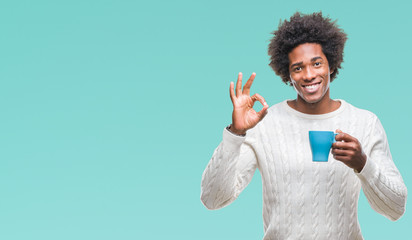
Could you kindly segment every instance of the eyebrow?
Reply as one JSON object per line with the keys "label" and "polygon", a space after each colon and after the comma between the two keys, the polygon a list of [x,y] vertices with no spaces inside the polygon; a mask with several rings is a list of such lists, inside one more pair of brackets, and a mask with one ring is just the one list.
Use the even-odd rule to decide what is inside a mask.
{"label": "eyebrow", "polygon": [[[293,68],[294,66],[298,66],[302,64],[304,62],[300,61],[302,62],[298,62],[291,65],[290,68]],[[311,62],[313,62],[319,59],[323,60],[322,59],[322,57],[318,56],[317,57],[313,57],[311,60]]]}

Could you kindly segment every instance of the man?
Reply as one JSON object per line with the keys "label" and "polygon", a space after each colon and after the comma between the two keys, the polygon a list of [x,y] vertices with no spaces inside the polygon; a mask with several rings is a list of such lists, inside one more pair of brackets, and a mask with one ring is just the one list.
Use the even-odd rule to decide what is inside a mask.
{"label": "man", "polygon": [[[363,239],[357,217],[357,205],[361,187],[369,202],[374,210],[392,220],[397,220],[402,216],[405,210],[407,191],[401,176],[393,162],[384,130],[378,118],[371,112],[359,109],[342,100],[334,100],[330,98],[329,85],[335,78],[343,60],[343,49],[347,36],[334,22],[318,13],[307,15],[297,13],[280,25],[269,45],[270,65],[285,83],[292,85],[297,92],[297,99],[284,101],[269,108],[263,97],[257,94],[250,96],[250,89],[255,77],[254,72],[242,89],[242,74],[240,73],[235,87],[233,81],[230,85],[230,96],[233,104],[232,123],[223,131],[223,140],[214,153],[203,175],[201,200],[208,209],[216,209],[226,206],[236,199],[241,191],[248,185],[257,167],[261,173],[263,185],[263,205],[264,239]],[[337,132],[328,162],[322,163],[312,162],[308,133],[310,130],[333,131]],[[256,100],[263,104],[263,109],[257,112],[252,108]]]}

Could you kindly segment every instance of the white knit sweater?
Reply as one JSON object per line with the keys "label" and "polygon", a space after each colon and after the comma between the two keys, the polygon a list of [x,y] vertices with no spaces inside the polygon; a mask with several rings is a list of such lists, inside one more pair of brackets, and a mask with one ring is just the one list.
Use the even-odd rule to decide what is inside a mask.
{"label": "white knit sweater", "polygon": [[[378,118],[371,112],[359,109],[340,99],[341,104],[340,108],[330,113],[318,115],[305,114],[292,109],[285,101],[271,107],[264,119],[243,137],[234,135],[225,129],[223,133],[223,140],[214,152],[213,156],[203,174],[201,200],[208,209],[216,209],[224,207],[234,201],[248,184],[257,167],[261,173],[263,188],[263,204],[264,240],[275,239],[283,240],[288,239],[363,239],[358,222],[357,211],[358,200],[361,187],[369,202],[374,210],[392,220],[396,220],[401,217],[405,210],[407,190],[400,174],[392,160],[385,132]],[[368,160],[361,173],[357,173],[330,155],[328,162],[312,162],[308,134],[308,130],[323,130],[334,131],[340,129],[358,139]]]}

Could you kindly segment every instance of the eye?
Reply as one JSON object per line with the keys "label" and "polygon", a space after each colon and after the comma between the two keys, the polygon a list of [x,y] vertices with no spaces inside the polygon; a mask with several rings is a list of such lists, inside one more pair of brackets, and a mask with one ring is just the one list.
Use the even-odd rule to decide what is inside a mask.
{"label": "eye", "polygon": [[295,72],[298,72],[302,70],[302,68],[300,67],[297,67],[293,68],[294,73]]}
{"label": "eye", "polygon": [[321,62],[316,62],[315,61],[314,66],[317,67],[321,66]]}

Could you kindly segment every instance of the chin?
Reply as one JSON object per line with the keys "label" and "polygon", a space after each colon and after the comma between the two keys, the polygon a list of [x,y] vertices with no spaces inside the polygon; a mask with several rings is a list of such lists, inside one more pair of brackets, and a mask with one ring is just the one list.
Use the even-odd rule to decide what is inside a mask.
{"label": "chin", "polygon": [[320,100],[318,99],[314,100],[306,100],[304,101],[310,104],[314,104],[320,102]]}
{"label": "chin", "polygon": [[323,97],[310,96],[308,97],[304,97],[303,100],[308,103],[313,104],[320,102],[323,98]]}

